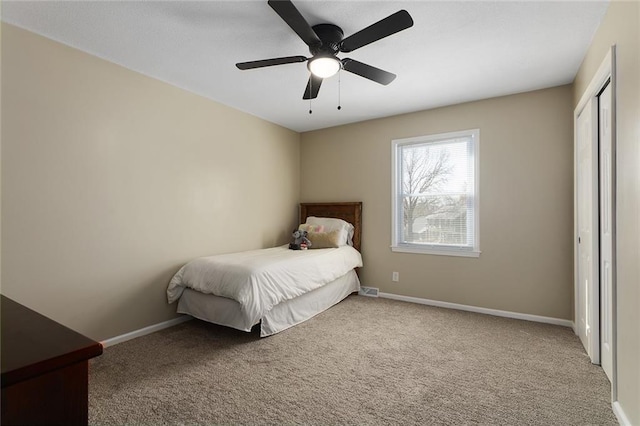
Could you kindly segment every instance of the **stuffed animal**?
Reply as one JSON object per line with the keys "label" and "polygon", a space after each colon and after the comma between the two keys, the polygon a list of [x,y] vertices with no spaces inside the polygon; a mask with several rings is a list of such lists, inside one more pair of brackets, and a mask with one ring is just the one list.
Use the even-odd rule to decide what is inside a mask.
{"label": "stuffed animal", "polygon": [[296,229],[292,235],[292,241],[289,245],[289,249],[296,250],[305,250],[311,246],[311,242],[307,237],[308,234],[307,231]]}

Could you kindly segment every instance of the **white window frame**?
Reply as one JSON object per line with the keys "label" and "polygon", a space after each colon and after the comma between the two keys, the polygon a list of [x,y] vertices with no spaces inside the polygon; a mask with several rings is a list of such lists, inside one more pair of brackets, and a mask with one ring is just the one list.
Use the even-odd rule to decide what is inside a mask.
{"label": "white window frame", "polygon": [[[392,170],[392,239],[391,251],[396,252],[453,256],[474,257],[480,257],[479,206],[479,164],[480,130],[476,129],[466,130],[392,140],[391,146]],[[474,216],[473,220],[474,246],[470,247],[451,246],[438,244],[426,244],[406,243],[401,241],[400,234],[402,230],[398,228],[398,215],[403,214],[400,210],[402,206],[401,199],[402,195],[401,178],[397,175],[400,170],[399,148],[406,145],[443,142],[450,139],[460,138],[461,137],[471,137],[471,142],[473,146],[474,176],[474,193],[473,202]]]}

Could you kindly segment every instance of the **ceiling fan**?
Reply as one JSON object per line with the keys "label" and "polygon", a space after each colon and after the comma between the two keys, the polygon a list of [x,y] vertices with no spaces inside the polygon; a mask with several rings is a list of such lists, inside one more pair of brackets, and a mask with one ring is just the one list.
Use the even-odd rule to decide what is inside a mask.
{"label": "ceiling fan", "polygon": [[241,70],[245,70],[308,61],[307,66],[311,74],[303,96],[304,100],[316,98],[323,80],[334,75],[341,69],[384,85],[391,83],[396,78],[394,74],[349,58],[339,59],[336,55],[340,52],[351,52],[359,48],[413,26],[413,21],[407,10],[401,10],[345,38],[341,28],[333,24],[319,24],[311,27],[290,0],[268,0],[269,5],[293,30],[308,46],[312,56],[308,58],[304,56],[292,56],[237,63],[236,66]]}

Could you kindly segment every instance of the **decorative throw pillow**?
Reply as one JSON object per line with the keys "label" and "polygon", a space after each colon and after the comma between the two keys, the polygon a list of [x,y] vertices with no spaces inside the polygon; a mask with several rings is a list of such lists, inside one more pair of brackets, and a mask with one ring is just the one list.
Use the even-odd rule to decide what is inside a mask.
{"label": "decorative throw pillow", "polygon": [[344,238],[342,230],[335,230],[330,232],[312,232],[308,233],[307,237],[311,242],[311,249],[334,248],[340,247],[341,238]]}
{"label": "decorative throw pillow", "polygon": [[312,225],[320,225],[324,226],[324,231],[329,232],[335,230],[342,230],[344,237],[340,241],[340,246],[349,244],[353,246],[352,241],[354,230],[354,226],[351,224],[341,219],[335,218],[331,218],[308,216],[305,223]]}
{"label": "decorative throw pillow", "polygon": [[308,233],[312,233],[312,232],[316,233],[323,232],[324,230],[324,226],[322,225],[317,225],[305,223],[306,224],[300,224],[298,229],[302,231],[307,231]]}

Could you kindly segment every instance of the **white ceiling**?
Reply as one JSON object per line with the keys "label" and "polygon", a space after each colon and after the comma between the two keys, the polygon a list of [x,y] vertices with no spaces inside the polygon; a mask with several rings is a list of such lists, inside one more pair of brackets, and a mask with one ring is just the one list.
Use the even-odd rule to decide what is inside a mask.
{"label": "white ceiling", "polygon": [[397,74],[398,78],[386,87],[344,71],[340,73],[341,111],[337,110],[339,89],[337,76],[324,81],[317,99],[312,102],[313,114],[309,114],[309,101],[301,100],[308,78],[306,62],[245,71],[238,70],[234,64],[238,62],[294,55],[310,56],[307,47],[265,1],[105,1],[2,1],[2,20],[32,31],[129,68],[299,132],[436,107],[571,83],[608,5],[608,1],[466,1],[293,1],[310,25],[329,23],[339,25],[347,36],[401,9],[407,9],[415,23],[413,27],[348,54],[352,58]]}

